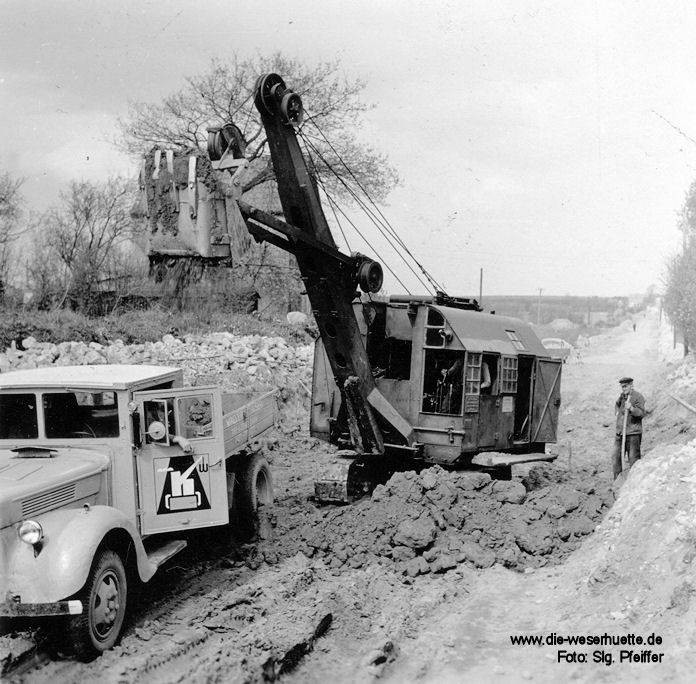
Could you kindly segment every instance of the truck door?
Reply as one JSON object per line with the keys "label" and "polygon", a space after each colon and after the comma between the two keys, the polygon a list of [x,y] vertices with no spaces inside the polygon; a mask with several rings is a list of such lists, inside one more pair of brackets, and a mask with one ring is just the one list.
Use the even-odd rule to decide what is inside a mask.
{"label": "truck door", "polygon": [[544,359],[536,359],[535,376],[532,403],[530,441],[540,443],[555,442],[557,437],[558,413],[560,402],[560,382],[562,362],[558,360]]}
{"label": "truck door", "polygon": [[[228,500],[223,431],[221,398],[219,390],[210,387],[182,388],[133,393],[139,412],[141,446],[136,452],[136,459],[141,535],[226,524],[228,520]],[[185,452],[180,443],[183,437],[193,447],[189,453]]]}

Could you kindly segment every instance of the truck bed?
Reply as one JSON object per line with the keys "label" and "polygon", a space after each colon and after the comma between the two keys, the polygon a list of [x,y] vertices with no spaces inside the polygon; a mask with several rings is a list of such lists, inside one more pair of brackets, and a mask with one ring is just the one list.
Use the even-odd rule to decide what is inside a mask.
{"label": "truck bed", "polygon": [[278,411],[277,396],[277,391],[273,390],[258,396],[252,392],[229,393],[223,393],[222,398],[225,457],[229,458],[269,430],[276,424]]}

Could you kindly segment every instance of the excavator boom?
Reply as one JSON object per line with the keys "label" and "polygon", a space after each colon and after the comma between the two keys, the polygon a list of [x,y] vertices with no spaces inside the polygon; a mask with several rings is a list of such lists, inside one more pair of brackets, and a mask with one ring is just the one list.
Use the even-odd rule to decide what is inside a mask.
{"label": "excavator boom", "polygon": [[241,212],[256,239],[269,241],[295,255],[329,361],[348,413],[351,440],[356,451],[366,454],[383,454],[384,442],[379,420],[383,419],[399,435],[404,445],[413,442],[412,428],[377,389],[352,305],[358,284],[364,292],[377,292],[382,286],[382,269],[378,263],[359,254],[344,255],[337,249],[321,206],[316,184],[308,169],[294,129],[302,123],[303,109],[300,97],[286,86],[281,77],[275,74],[268,74],[258,79],[255,90],[255,105],[260,113],[267,138],[278,187],[278,191],[286,223],[238,201]]}

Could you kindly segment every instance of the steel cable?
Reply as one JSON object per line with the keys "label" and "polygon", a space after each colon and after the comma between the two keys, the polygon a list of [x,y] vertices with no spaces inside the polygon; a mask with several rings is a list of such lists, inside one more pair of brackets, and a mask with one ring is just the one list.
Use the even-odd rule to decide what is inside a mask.
{"label": "steel cable", "polygon": [[[360,188],[381,218],[384,226],[411,258],[431,284],[437,289],[442,291],[442,287],[438,283],[415,257],[382,212],[359,180],[345,162],[341,156],[314,120],[310,116],[310,121],[347,171],[356,184]],[[303,135],[307,136],[310,134],[303,132]]]}
{"label": "steel cable", "polygon": [[[317,156],[343,185],[348,192],[368,216],[395,252],[401,259],[407,267],[426,290],[430,290],[431,286],[426,283],[408,262],[398,248],[392,241],[389,234],[385,232],[386,228],[375,219],[374,215],[357,194],[339,175],[328,161],[307,137],[305,134],[301,134],[302,139],[308,147],[312,149]],[[340,211],[362,238],[369,247],[377,254],[377,252],[374,247],[357,228],[354,224],[339,207]],[[403,282],[397,278],[400,284],[404,287]],[[393,271],[387,267],[390,272],[395,275]],[[322,188],[326,192],[325,188],[322,184]]]}

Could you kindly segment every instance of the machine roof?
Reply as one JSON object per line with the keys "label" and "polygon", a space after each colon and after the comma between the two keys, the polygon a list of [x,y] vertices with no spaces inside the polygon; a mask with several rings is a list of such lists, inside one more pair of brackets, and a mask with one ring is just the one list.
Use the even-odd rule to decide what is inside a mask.
{"label": "machine roof", "polygon": [[[508,355],[528,354],[547,357],[548,353],[537,336],[528,324],[518,319],[481,312],[440,306],[431,306],[442,314],[466,350],[477,352],[490,352]],[[519,343],[514,343],[508,331],[517,337]]]}
{"label": "machine roof", "polygon": [[119,390],[126,389],[146,381],[165,382],[173,378],[179,369],[171,367],[144,365],[103,365],[64,366],[53,366],[41,368],[18,370],[0,374],[0,389],[56,387],[111,389]]}

